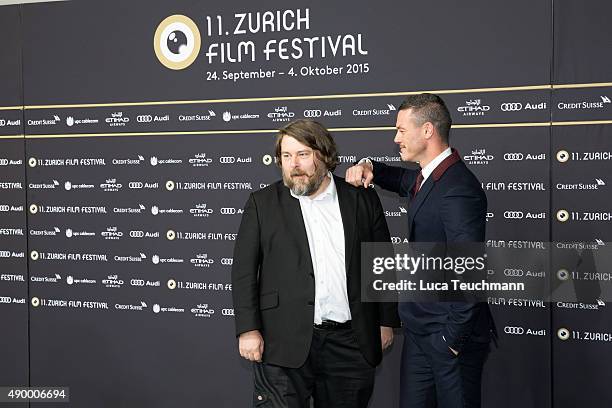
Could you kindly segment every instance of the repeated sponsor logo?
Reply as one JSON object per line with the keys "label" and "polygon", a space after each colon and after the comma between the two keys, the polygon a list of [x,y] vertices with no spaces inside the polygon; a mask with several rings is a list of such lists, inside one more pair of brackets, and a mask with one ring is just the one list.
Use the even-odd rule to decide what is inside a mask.
{"label": "repeated sponsor logo", "polygon": [[504,333],[514,335],[520,335],[525,333],[525,329],[523,327],[513,326],[505,326],[504,329]]}
{"label": "repeated sponsor logo", "polygon": [[142,164],[145,160],[145,158],[141,155],[137,155],[137,158],[116,158],[111,161],[112,165],[123,166],[128,165],[138,165]]}
{"label": "repeated sponsor logo", "polygon": [[391,104],[387,104],[386,108],[379,108],[357,109],[352,109],[352,115],[360,117],[379,116],[387,116],[391,114],[397,109]]}
{"label": "repeated sponsor logo", "polygon": [[153,215],[178,214],[183,214],[184,210],[182,209],[168,208],[160,208],[156,205],[151,206],[151,214]]}
{"label": "repeated sponsor logo", "polygon": [[547,102],[533,103],[526,103],[524,104],[520,102],[505,102],[500,105],[501,111],[506,112],[516,112],[526,110],[547,110]]}
{"label": "repeated sponsor logo", "polygon": [[142,114],[144,115],[140,115],[136,116],[136,122],[139,123],[144,123],[163,122],[169,122],[170,118],[169,114],[164,115],[160,115]]}
{"label": "repeated sponsor logo", "polygon": [[222,164],[239,164],[252,163],[253,161],[252,157],[247,157],[227,156],[221,156],[223,157],[219,157],[219,162]]}
{"label": "repeated sponsor logo", "polygon": [[209,307],[209,304],[205,304],[201,303],[196,305],[197,306],[190,309],[190,310],[192,314],[196,317],[209,318],[215,313],[215,310]]}
{"label": "repeated sponsor logo", "polygon": [[189,164],[190,164],[194,167],[208,167],[208,165],[214,160],[206,156],[206,153],[198,153],[193,157],[189,159]]}
{"label": "repeated sponsor logo", "polygon": [[23,165],[23,160],[21,159],[14,159],[0,158],[0,166],[20,165]]}
{"label": "repeated sponsor logo", "polygon": [[108,226],[100,235],[106,240],[117,240],[121,239],[124,235],[124,233],[119,230],[117,226]]}
{"label": "repeated sponsor logo", "polygon": [[149,161],[151,165],[151,166],[164,165],[181,164],[183,163],[183,159],[171,158],[162,158],[160,159],[156,156],[152,156]]}
{"label": "repeated sponsor logo", "polygon": [[123,184],[118,182],[116,178],[109,178],[111,179],[106,179],[105,182],[100,184],[100,187],[103,191],[108,192],[116,192],[122,189],[123,185]]}
{"label": "repeated sponsor logo", "polygon": [[269,112],[267,115],[268,118],[272,119],[272,122],[288,122],[292,120],[295,116],[294,112],[289,111],[287,106],[280,106],[275,108],[273,112]]}
{"label": "repeated sponsor logo", "polygon": [[608,104],[612,103],[609,97],[605,95],[600,95],[599,100],[591,101],[584,100],[572,101],[562,101],[557,103],[557,109],[562,110],[589,110],[602,109]]}
{"label": "repeated sponsor logo", "polygon": [[204,253],[202,254],[197,254],[194,258],[190,259],[190,263],[195,267],[202,268],[207,268],[214,264],[214,260],[213,259],[208,257],[208,254]]}
{"label": "repeated sponsor logo", "polygon": [[131,189],[158,189],[159,187],[159,182],[150,183],[148,182],[135,181],[132,181],[128,182],[128,188]]}
{"label": "repeated sponsor logo", "polygon": [[400,217],[403,215],[407,215],[408,212],[406,208],[402,206],[399,206],[397,211],[395,211],[385,210],[385,216],[388,217]]}
{"label": "repeated sponsor logo", "polygon": [[261,118],[259,114],[244,113],[238,114],[234,114],[230,111],[227,111],[223,112],[222,117],[223,121],[228,122],[232,121],[233,120],[246,120],[257,119]]}
{"label": "repeated sponsor logo", "polygon": [[130,280],[130,286],[139,287],[161,287],[161,281],[157,280],[158,281],[154,281],[142,279],[136,279],[136,278]]}
{"label": "repeated sponsor logo", "polygon": [[124,284],[125,283],[122,279],[121,280],[117,274],[110,274],[112,275],[108,275],[104,280],[103,278],[101,282],[105,287],[110,288],[121,288]]}
{"label": "repeated sponsor logo", "polygon": [[126,116],[124,116],[123,112],[119,111],[115,112],[113,112],[110,116],[105,119],[105,123],[106,123],[111,127],[121,127],[126,126],[126,124],[130,122],[130,118]]}
{"label": "repeated sponsor logo", "polygon": [[[70,181],[66,181],[64,184],[64,188],[66,191],[77,190],[81,190],[94,189],[96,185],[84,183],[73,183]],[[107,183],[103,183],[99,186],[104,189],[105,188],[101,187]]]}
{"label": "repeated sponsor logo", "polygon": [[219,209],[219,213],[223,215],[239,215],[243,214],[243,209],[239,208],[227,207],[223,207]]}
{"label": "repeated sponsor logo", "polygon": [[606,185],[605,181],[600,178],[595,178],[594,182],[588,183],[557,183],[554,187],[558,190],[591,190],[591,191],[595,190],[599,190]]}
{"label": "repeated sponsor logo", "polygon": [[209,110],[207,113],[201,114],[189,114],[191,115],[180,114],[178,117],[179,122],[191,122],[210,121],[214,116],[215,118],[216,114],[213,110]]}
{"label": "repeated sponsor logo", "polygon": [[22,205],[17,206],[13,205],[4,204],[0,204],[0,212],[23,212],[24,210],[24,206]]}
{"label": "repeated sponsor logo", "polygon": [[488,154],[484,148],[472,150],[470,154],[464,156],[464,161],[471,165],[486,165],[494,159],[494,155]]}
{"label": "repeated sponsor logo", "polygon": [[191,214],[195,217],[208,217],[215,211],[211,208],[207,208],[207,204],[205,203],[199,203],[201,204],[196,204],[196,206],[190,209],[189,212]]}
{"label": "repeated sponsor logo", "polygon": [[0,127],[11,126],[21,126],[21,119],[9,120],[11,119],[0,119]]}
{"label": "repeated sponsor logo", "polygon": [[30,126],[45,126],[56,125],[60,123],[61,121],[60,117],[57,115],[52,115],[54,116],[50,118],[40,119],[28,119],[27,121],[27,125]]}
{"label": "repeated sponsor logo", "polygon": [[75,125],[94,124],[98,124],[100,120],[96,119],[86,118],[80,119],[76,119],[72,116],[68,116],[65,121],[67,126],[71,127]]}
{"label": "repeated sponsor logo", "polygon": [[490,111],[491,107],[487,105],[482,104],[481,99],[473,99],[471,100],[467,100],[463,106],[459,106],[456,110],[460,113],[465,117],[470,116],[485,116],[486,113]]}
{"label": "repeated sponsor logo", "polygon": [[233,264],[233,258],[229,258],[225,257],[227,258],[221,258],[220,263],[221,265],[228,266],[232,266]]}

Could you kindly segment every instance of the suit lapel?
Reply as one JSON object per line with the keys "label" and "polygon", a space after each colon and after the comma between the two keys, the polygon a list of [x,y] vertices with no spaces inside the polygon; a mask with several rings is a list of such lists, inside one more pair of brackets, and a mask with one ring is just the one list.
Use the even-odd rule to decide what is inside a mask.
{"label": "suit lapel", "polygon": [[424,202],[427,196],[433,187],[434,183],[433,177],[428,177],[412,201],[409,208],[408,215],[408,220],[409,226],[411,226],[416,215],[416,214]]}
{"label": "suit lapel", "polygon": [[289,189],[283,185],[280,185],[278,194],[281,205],[281,212],[284,219],[284,223],[289,231],[299,249],[300,254],[306,254],[308,255],[301,258],[305,260],[308,267],[309,272],[313,272],[312,260],[305,226],[299,200],[293,197],[290,193]]}
{"label": "suit lapel", "polygon": [[409,226],[412,227],[414,218],[424,202],[434,185],[444,174],[448,169],[456,163],[461,161],[459,153],[456,149],[452,148],[452,152],[450,156],[446,157],[434,170],[424,183],[421,188],[412,201],[409,210]]}
{"label": "suit lapel", "polygon": [[340,210],[344,232],[345,248],[345,267],[348,275],[351,259],[356,237],[355,231],[357,212],[357,206],[356,191],[348,188],[343,179],[334,176],[334,179],[338,196]]}

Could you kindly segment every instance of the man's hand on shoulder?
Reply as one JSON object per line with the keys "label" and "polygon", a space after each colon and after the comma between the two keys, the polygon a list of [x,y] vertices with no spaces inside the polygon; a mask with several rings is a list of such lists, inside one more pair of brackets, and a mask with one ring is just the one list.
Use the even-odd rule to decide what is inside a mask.
{"label": "man's hand on shoulder", "polygon": [[245,332],[239,335],[239,351],[241,356],[246,359],[252,361],[261,363],[264,349],[264,341],[262,336],[259,330],[250,330],[252,331]]}
{"label": "man's hand on shoulder", "polygon": [[363,186],[364,187],[369,187],[372,181],[374,176],[372,163],[368,161],[362,159],[358,164],[351,167],[346,170],[345,181],[357,187]]}

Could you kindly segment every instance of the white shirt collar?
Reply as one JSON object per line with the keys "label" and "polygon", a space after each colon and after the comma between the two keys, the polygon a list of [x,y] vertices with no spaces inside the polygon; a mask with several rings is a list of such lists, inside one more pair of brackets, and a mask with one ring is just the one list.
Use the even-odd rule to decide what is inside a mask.
{"label": "white shirt collar", "polygon": [[330,182],[324,191],[322,192],[314,198],[310,198],[309,196],[299,196],[293,193],[293,192],[290,188],[290,192],[293,197],[299,199],[307,199],[311,201],[322,200],[328,197],[333,199],[337,196],[337,191],[332,173],[328,171],[327,177],[330,177]]}
{"label": "white shirt collar", "polygon": [[436,168],[441,162],[452,154],[452,151],[450,147],[448,147],[423,168],[422,167],[423,184],[427,178],[431,175]]}

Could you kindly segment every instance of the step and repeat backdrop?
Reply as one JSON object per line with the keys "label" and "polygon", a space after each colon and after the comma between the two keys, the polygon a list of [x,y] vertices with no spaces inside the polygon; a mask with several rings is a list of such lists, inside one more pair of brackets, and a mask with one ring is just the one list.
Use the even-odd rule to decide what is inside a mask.
{"label": "step and repeat backdrop", "polygon": [[[455,122],[450,141],[482,183],[488,198],[487,246],[515,253],[507,264],[494,266],[488,273],[546,282],[564,294],[541,300],[489,297],[500,337],[485,367],[484,407],[542,407],[611,406],[612,394],[607,379],[612,360],[611,268],[606,252],[611,244],[612,97],[610,3],[603,1],[526,1],[503,2],[407,1],[266,2],[114,1],[80,1],[0,7],[0,245],[0,386],[69,386],[71,407],[243,407],[251,405],[251,367],[239,357],[234,334],[230,274],[236,234],[247,195],[281,177],[272,157],[275,130],[298,117],[317,119],[332,130],[341,151],[338,175],[362,156],[401,166],[393,139],[396,108],[407,93],[433,91],[445,98]],[[372,407],[398,406],[400,338],[379,367]],[[407,200],[379,190],[395,244],[407,240]],[[524,257],[525,249],[536,256],[533,266]],[[67,405],[48,401],[47,407]]]}

